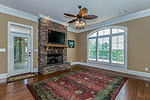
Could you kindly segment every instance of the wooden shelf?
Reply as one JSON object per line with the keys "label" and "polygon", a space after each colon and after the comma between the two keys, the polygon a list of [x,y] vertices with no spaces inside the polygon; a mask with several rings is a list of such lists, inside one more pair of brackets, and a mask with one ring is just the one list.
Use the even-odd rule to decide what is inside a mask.
{"label": "wooden shelf", "polygon": [[68,48],[68,46],[66,45],[57,45],[49,44],[45,44],[46,48],[46,51],[48,51],[48,48],[51,47],[59,47]]}

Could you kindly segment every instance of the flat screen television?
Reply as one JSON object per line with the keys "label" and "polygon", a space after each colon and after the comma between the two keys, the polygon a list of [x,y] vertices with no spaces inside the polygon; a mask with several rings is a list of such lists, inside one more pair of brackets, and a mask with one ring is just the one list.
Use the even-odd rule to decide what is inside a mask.
{"label": "flat screen television", "polygon": [[52,43],[63,44],[65,43],[65,33],[61,32],[54,31],[50,30],[48,30],[48,43]]}

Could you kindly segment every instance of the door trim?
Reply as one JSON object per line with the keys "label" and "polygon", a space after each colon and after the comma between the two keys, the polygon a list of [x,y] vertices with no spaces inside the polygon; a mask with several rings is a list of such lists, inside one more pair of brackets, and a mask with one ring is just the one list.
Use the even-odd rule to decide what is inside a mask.
{"label": "door trim", "polygon": [[11,75],[11,57],[10,59],[11,55],[11,30],[10,32],[11,25],[15,25],[24,27],[32,29],[31,30],[31,34],[30,32],[31,36],[30,34],[31,39],[30,37],[31,46],[30,44],[31,48],[30,46],[31,52],[31,54],[30,61],[31,59],[30,64],[30,72],[32,72],[33,68],[33,27],[31,26],[26,25],[13,22],[9,21],[8,22],[8,38],[7,43],[8,41],[7,54],[7,65],[8,77],[12,76]]}

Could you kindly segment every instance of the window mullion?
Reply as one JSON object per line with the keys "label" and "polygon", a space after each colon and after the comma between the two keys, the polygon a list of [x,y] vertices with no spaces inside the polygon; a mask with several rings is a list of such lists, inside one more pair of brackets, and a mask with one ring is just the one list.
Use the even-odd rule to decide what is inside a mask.
{"label": "window mullion", "polygon": [[[98,61],[98,38],[97,36],[96,39],[96,61]],[[98,37],[98,32],[97,31],[97,35]]]}
{"label": "window mullion", "polygon": [[109,62],[112,63],[111,59],[112,57],[112,29],[110,29],[110,33],[109,42]]}
{"label": "window mullion", "polygon": [[127,38],[125,33],[124,35],[124,65],[128,64],[127,63],[127,58],[126,60],[127,57],[127,53],[126,55],[127,51]]}

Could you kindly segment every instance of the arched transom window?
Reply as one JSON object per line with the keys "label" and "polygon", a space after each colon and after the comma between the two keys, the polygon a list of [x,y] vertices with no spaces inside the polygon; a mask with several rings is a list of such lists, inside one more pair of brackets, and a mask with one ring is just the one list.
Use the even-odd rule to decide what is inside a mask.
{"label": "arched transom window", "polygon": [[108,27],[101,29],[97,30],[93,32],[88,35],[88,62],[98,62],[108,64],[117,65],[126,66],[127,62],[127,52],[126,48],[127,42],[127,28],[118,26],[110,26],[112,27]]}

